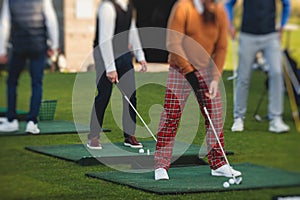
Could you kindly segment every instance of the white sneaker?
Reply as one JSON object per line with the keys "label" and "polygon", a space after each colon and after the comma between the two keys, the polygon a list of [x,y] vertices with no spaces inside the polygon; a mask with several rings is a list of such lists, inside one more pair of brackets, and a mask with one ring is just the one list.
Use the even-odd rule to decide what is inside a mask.
{"label": "white sneaker", "polygon": [[274,118],[274,119],[270,121],[269,130],[271,132],[280,133],[287,132],[291,129],[290,128],[287,124],[286,125],[283,121],[281,117],[278,117]]}
{"label": "white sneaker", "polygon": [[157,168],[159,169],[155,169],[155,180],[169,180],[169,177],[167,172],[166,169],[162,168]]}
{"label": "white sneaker", "polygon": [[28,133],[35,134],[39,134],[40,132],[40,128],[39,130],[37,123],[36,125],[33,121],[29,121],[27,124],[26,128],[26,132]]}
{"label": "white sneaker", "polygon": [[244,130],[244,122],[242,118],[236,118],[234,121],[234,123],[231,129],[233,133],[234,132],[240,132]]}
{"label": "white sneaker", "polygon": [[2,123],[6,121],[6,118],[4,117],[0,117],[0,123]]}
{"label": "white sneaker", "polygon": [[19,130],[19,125],[18,120],[15,119],[11,122],[9,122],[6,118],[0,125],[0,132],[14,132]]}
{"label": "white sneaker", "polygon": [[99,137],[95,137],[93,138],[88,140],[87,146],[89,149],[96,150],[101,150],[102,148],[101,144],[99,142]]}
{"label": "white sneaker", "polygon": [[224,165],[215,170],[211,170],[211,175],[214,176],[219,176],[230,177],[228,178],[232,177],[232,172],[235,177],[241,176],[243,174],[239,171],[235,170],[227,164]]}

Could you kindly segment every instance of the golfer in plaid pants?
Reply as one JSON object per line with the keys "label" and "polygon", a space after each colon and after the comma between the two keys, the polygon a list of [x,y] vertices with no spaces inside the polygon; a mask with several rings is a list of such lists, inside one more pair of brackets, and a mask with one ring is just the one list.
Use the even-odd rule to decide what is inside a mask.
{"label": "golfer in plaid pants", "polygon": [[[240,176],[241,172],[230,168],[226,161],[206,114],[204,113],[203,106],[207,108],[211,119],[222,146],[224,149],[224,139],[223,128],[221,95],[218,87],[226,56],[227,42],[227,28],[226,13],[222,4],[218,4],[215,0],[179,0],[174,6],[168,22],[167,45],[169,53],[169,61],[170,65],[165,95],[164,110],[161,116],[158,133],[155,155],[155,180],[170,179],[167,172],[169,168],[173,150],[175,138],[184,106],[187,99],[192,90],[195,94],[199,103],[199,107],[205,119],[207,149],[208,153],[208,160],[211,170],[212,176],[222,176],[231,177],[232,173],[236,176]],[[199,99],[203,99],[203,104],[202,106]]]}
{"label": "golfer in plaid pants", "polygon": [[[182,74],[175,67],[171,66],[169,70],[165,99],[164,106],[164,112],[162,113],[158,133],[157,150],[155,154],[156,163],[155,168],[169,168],[175,138],[180,120],[187,98],[193,91],[189,83]],[[224,147],[224,142],[222,124],[223,126],[222,113],[222,109],[220,92],[217,92],[217,95],[213,100],[204,95],[209,92],[207,85],[208,82],[206,73],[201,74],[197,71],[194,71],[199,81],[200,93],[209,112],[216,131],[218,134],[223,147]],[[208,160],[212,169],[216,169],[226,164],[221,151],[208,120],[199,102],[199,105],[202,113],[205,118],[206,135],[208,150]],[[201,71],[205,72],[206,68]]]}

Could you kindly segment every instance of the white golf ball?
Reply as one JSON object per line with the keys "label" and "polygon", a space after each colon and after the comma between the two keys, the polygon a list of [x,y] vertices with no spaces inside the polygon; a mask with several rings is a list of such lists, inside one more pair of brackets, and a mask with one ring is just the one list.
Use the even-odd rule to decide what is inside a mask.
{"label": "white golf ball", "polygon": [[226,180],[223,184],[224,189],[225,188],[229,188],[230,186],[230,185]]}
{"label": "white golf ball", "polygon": [[239,184],[237,185],[241,184],[242,180],[242,177],[238,177],[237,179],[236,177],[236,184]]}
{"label": "white golf ball", "polygon": [[144,153],[144,149],[139,149],[139,153],[141,154]]}
{"label": "white golf ball", "polygon": [[230,184],[234,184],[235,183],[233,178],[230,178],[229,181]]}

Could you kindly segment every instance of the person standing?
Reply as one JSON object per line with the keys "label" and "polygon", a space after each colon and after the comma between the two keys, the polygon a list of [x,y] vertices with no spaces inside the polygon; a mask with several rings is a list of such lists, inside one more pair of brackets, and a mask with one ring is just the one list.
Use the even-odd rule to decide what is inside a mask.
{"label": "person standing", "polygon": [[[231,169],[224,156],[206,114],[204,113],[203,106],[208,109],[209,114],[223,149],[224,149],[224,140],[221,97],[219,89],[219,84],[226,56],[228,23],[226,17],[226,13],[223,5],[214,0],[179,0],[172,9],[168,24],[167,43],[167,48],[169,52],[169,62],[170,66],[168,75],[163,113],[161,115],[156,146],[156,150],[154,155],[155,163],[154,180],[169,179],[168,171],[170,164],[175,138],[184,106],[187,99],[191,91],[194,91],[198,101],[200,110],[205,119],[206,139],[208,154],[208,160],[211,170],[211,176],[222,176],[231,177],[232,173],[236,176],[240,176],[241,172]],[[203,99],[203,105],[200,99]]]}
{"label": "person standing", "polygon": [[[129,98],[133,106],[136,107],[136,91],[134,69],[132,61],[132,50],[137,60],[142,66],[141,71],[144,72],[147,70],[147,63],[141,45],[138,32],[133,15],[133,3],[129,0],[105,0],[100,3],[97,15],[96,36],[94,42],[94,59],[96,67],[97,85],[98,94],[95,98],[91,116],[90,128],[90,132],[88,135],[88,142],[87,147],[91,149],[103,149],[99,141],[103,123],[105,111],[107,107],[112,93],[113,83],[117,83],[119,85]],[[124,136],[124,145],[133,148],[143,148],[142,144],[138,142],[135,136],[136,124],[136,114],[124,97],[123,98],[123,113],[122,120]]]}
{"label": "person standing", "polygon": [[[244,122],[247,109],[247,102],[249,90],[252,67],[255,61],[255,56],[258,51],[262,51],[269,68],[268,72],[269,82],[269,93],[268,116],[270,120],[269,129],[270,132],[281,133],[286,132],[290,130],[289,126],[283,122],[282,118],[283,108],[283,102],[284,86],[282,70],[281,64],[282,65],[280,41],[284,25],[287,23],[290,11],[290,0],[281,0],[282,8],[281,22],[278,30],[276,30],[276,0],[243,0],[243,9],[241,31],[239,38],[239,48],[238,55],[239,57],[237,73],[237,79],[234,104],[234,123],[231,129],[233,132],[242,131],[244,130]],[[226,6],[230,23],[229,31],[232,38],[235,39],[236,35],[236,31],[233,22],[234,17],[233,8],[237,0],[228,0]]]}
{"label": "person standing", "polygon": [[[8,68],[7,89],[7,102],[8,106],[6,115],[7,120],[0,125],[0,132],[12,132],[20,130],[16,112],[17,96],[17,86],[20,75],[25,66],[27,60],[31,61],[29,70],[31,78],[31,84],[32,92],[30,102],[30,108],[27,117],[27,121],[26,132],[34,134],[40,133],[38,126],[38,121],[37,117],[39,112],[42,96],[42,85],[44,69],[46,62],[46,57],[54,54],[58,48],[58,39],[59,35],[57,19],[51,0],[4,0],[3,2],[1,19],[0,24],[1,28],[0,37],[0,63],[7,63]],[[6,48],[10,40],[12,47],[12,54],[10,59],[8,61]]]}

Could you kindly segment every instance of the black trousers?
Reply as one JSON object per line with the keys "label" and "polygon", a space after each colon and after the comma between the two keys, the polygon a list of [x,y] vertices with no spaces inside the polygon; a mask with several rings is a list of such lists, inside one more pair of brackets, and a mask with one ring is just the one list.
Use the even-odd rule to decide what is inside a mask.
{"label": "black trousers", "polygon": [[[94,58],[96,65],[97,81],[97,89],[98,93],[94,100],[94,104],[92,109],[90,127],[90,132],[87,139],[101,136],[98,134],[101,132],[105,113],[107,107],[110,99],[113,87],[113,83],[108,80],[102,58],[101,59],[100,51],[95,50],[94,54]],[[115,60],[119,81],[119,86],[125,93],[134,107],[136,108],[136,89],[134,69],[132,62],[132,56],[130,52],[122,55]],[[124,136],[125,138],[131,135],[135,135],[136,125],[136,114],[124,97],[122,96],[123,105],[122,122]]]}

